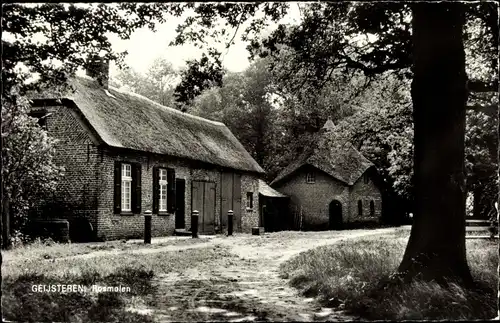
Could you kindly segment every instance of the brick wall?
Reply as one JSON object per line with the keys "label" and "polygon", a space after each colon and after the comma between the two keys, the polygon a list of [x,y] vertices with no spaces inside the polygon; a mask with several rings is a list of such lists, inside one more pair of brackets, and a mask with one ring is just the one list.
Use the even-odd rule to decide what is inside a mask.
{"label": "brick wall", "polygon": [[[242,196],[241,211],[241,220],[242,232],[249,233],[251,232],[251,228],[259,226],[259,209],[260,211],[259,203],[258,190],[259,190],[257,177],[250,175],[242,175],[241,180],[241,192]],[[251,192],[253,197],[253,206],[251,209],[247,208],[247,192]]]}
{"label": "brick wall", "polygon": [[[152,208],[153,167],[158,166],[175,169],[175,177],[185,179],[185,227],[189,230],[191,226],[191,181],[208,181],[216,183],[215,226],[220,228],[221,213],[221,170],[215,167],[186,162],[172,157],[99,147],[96,139],[81,121],[76,112],[65,106],[44,107],[52,115],[47,118],[47,127],[50,135],[60,140],[56,146],[56,163],[67,168],[64,180],[60,183],[56,196],[72,205],[71,217],[87,217],[96,232],[96,237],[101,240],[110,240],[128,238],[142,238],[144,231],[144,211]],[[141,163],[141,214],[130,215],[114,214],[114,161]],[[242,199],[242,228],[244,232],[250,232],[252,226],[258,225],[258,181],[254,175],[242,175]],[[165,236],[172,235],[175,227],[175,214],[159,215],[153,214],[152,219],[152,236]],[[254,208],[250,211],[246,211],[246,195],[249,191],[253,192]],[[63,217],[60,213],[52,217]]]}
{"label": "brick wall", "polygon": [[[364,183],[364,176],[361,176],[354,184],[351,189],[350,199],[351,201],[350,203],[351,207],[350,214],[351,216],[350,221],[379,221],[381,216],[382,204],[382,200],[381,193],[379,189],[374,183],[371,178],[368,178],[368,183]],[[374,216],[370,216],[370,201],[374,201],[375,211]],[[362,216],[359,216],[358,211],[358,201],[362,201]]]}
{"label": "brick wall", "polygon": [[[110,240],[128,238],[142,238],[144,233],[144,211],[149,210],[153,211],[153,167],[157,166],[162,167],[175,169],[175,176],[186,180],[186,194],[185,198],[186,212],[190,212],[190,169],[182,165],[177,161],[167,157],[148,154],[148,155],[130,151],[108,149],[104,149],[102,161],[100,165],[103,180],[102,185],[99,189],[103,194],[99,200],[98,211],[98,237],[103,240]],[[141,213],[132,215],[128,214],[114,214],[113,206],[114,204],[114,165],[115,161],[137,163],[141,164]],[[175,227],[175,214],[171,213],[161,215],[155,214],[152,215],[152,237],[173,235]]]}
{"label": "brick wall", "polygon": [[[340,201],[342,205],[342,215],[345,222],[348,217],[347,211],[349,210],[349,193],[348,188],[345,184],[314,168],[305,166],[300,169],[287,180],[275,188],[280,192],[289,196],[293,207],[302,208],[303,216],[303,228],[307,230],[310,229],[328,229],[329,219],[329,205],[334,199]],[[311,171],[315,176],[315,183],[306,183],[306,174]]]}
{"label": "brick wall", "polygon": [[[118,215],[113,213],[113,190],[114,164],[115,160],[127,162],[141,163],[142,167],[141,175],[142,179],[141,185],[142,195],[142,213],[147,209],[152,210],[152,187],[153,167],[158,166],[175,169],[175,177],[184,179],[186,184],[185,197],[185,226],[186,230],[191,230],[191,214],[192,210],[191,191],[193,181],[203,181],[214,182],[216,186],[215,217],[215,227],[220,229],[221,213],[221,170],[207,165],[201,166],[169,157],[148,154],[148,155],[132,152],[128,152],[106,149],[103,156],[103,160],[100,166],[104,185],[98,189],[104,193],[99,200],[98,235],[100,239],[142,238],[144,228],[144,218],[140,215]],[[249,175],[242,175],[242,227],[244,232],[251,232],[251,226],[258,221],[258,182],[256,177]],[[175,214],[159,215],[152,214],[152,236],[165,236],[172,235],[175,228]],[[243,209],[246,204],[246,191],[254,191],[254,209],[250,212]]]}
{"label": "brick wall", "polygon": [[97,189],[96,183],[99,181],[98,166],[99,160],[99,151],[93,139],[73,110],[65,106],[60,106],[50,106],[44,107],[50,115],[48,116],[46,121],[48,134],[58,140],[56,146],[55,163],[65,167],[65,176],[58,186],[55,195],[55,201],[59,204],[63,204],[72,211],[65,214],[49,214],[53,218],[63,217],[71,219],[73,217],[86,217],[95,229],[97,223],[96,208],[100,193]]}

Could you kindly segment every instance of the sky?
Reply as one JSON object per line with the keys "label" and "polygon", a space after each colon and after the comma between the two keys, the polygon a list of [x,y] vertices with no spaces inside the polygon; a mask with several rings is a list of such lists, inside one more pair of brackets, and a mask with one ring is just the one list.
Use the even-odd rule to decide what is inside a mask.
{"label": "sky", "polygon": [[[198,48],[191,44],[187,44],[180,46],[170,47],[169,43],[175,38],[176,34],[175,30],[178,25],[184,21],[185,17],[180,17],[169,17],[165,23],[156,26],[156,32],[151,31],[147,27],[136,30],[128,40],[122,40],[116,37],[110,39],[113,49],[118,52],[127,50],[128,54],[125,60],[126,64],[138,72],[144,73],[156,58],[162,57],[168,60],[176,69],[185,66],[185,61],[201,57],[203,50]],[[227,51],[223,45],[215,46],[221,50],[223,66],[229,70],[234,72],[238,72],[242,71],[249,66],[248,53],[246,49],[247,43],[240,40],[245,26],[241,26],[234,40],[236,42]],[[279,22],[293,24],[300,22],[300,14],[298,8],[299,3],[292,3],[289,14]],[[112,66],[110,72],[111,76],[118,72],[117,68]],[[269,32],[276,28],[277,24],[272,24],[265,32]],[[214,46],[216,42],[210,42],[206,45]]]}

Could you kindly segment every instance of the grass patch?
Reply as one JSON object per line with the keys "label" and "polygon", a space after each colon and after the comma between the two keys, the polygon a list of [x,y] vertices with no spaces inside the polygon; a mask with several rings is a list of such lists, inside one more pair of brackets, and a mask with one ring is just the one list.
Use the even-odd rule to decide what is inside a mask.
{"label": "grass patch", "polygon": [[[63,277],[59,277],[42,274],[23,274],[15,278],[9,277],[4,277],[3,284],[3,309],[6,320],[22,322],[64,321],[79,322],[97,321],[102,322],[152,322],[152,318],[147,315],[131,313],[126,310],[126,298],[131,295],[147,295],[152,292],[154,288],[151,284],[152,273],[133,268],[121,268],[114,273],[103,277],[95,272],[87,272],[81,275],[67,275]],[[40,292],[33,290],[33,286],[56,286],[59,285],[76,284],[85,286],[90,290],[74,292]],[[131,287],[130,294],[111,292],[92,292],[90,287],[94,284],[105,286],[114,286],[121,284]]]}
{"label": "grass patch", "polygon": [[456,284],[447,290],[437,284],[417,281],[412,284],[395,286],[391,285],[382,288],[381,282],[387,281],[392,273],[396,270],[403,255],[410,231],[402,228],[394,233],[381,236],[374,236],[340,243],[333,246],[320,247],[303,253],[283,264],[280,269],[281,277],[290,279],[290,284],[301,290],[304,295],[309,297],[316,296],[327,306],[344,308],[347,313],[358,315],[367,319],[398,320],[453,319],[465,320],[470,319],[490,319],[496,316],[496,297],[498,254],[498,247],[496,241],[480,240],[467,240],[468,261],[474,278],[483,288],[479,290],[466,290]]}
{"label": "grass patch", "polygon": [[[3,297],[4,317],[8,320],[23,322],[60,321],[83,322],[153,322],[153,310],[167,297],[175,304],[177,300],[158,291],[157,279],[163,275],[175,272],[181,273],[188,269],[207,265],[217,259],[231,257],[228,252],[215,247],[163,252],[152,254],[137,254],[123,253],[94,258],[76,258],[69,261],[39,258],[30,259],[23,256],[11,257],[11,261],[3,263]],[[36,292],[32,289],[34,285],[56,285],[58,284],[74,284],[88,287],[85,291],[73,293],[49,292]],[[129,287],[131,292],[96,292],[91,290],[91,285]]]}
{"label": "grass patch", "polygon": [[30,243],[18,245],[11,250],[3,251],[4,262],[17,261],[23,259],[55,259],[86,254],[103,251],[114,251],[118,252],[131,250],[150,249],[154,249],[169,246],[178,246],[191,245],[206,242],[210,239],[194,239],[182,237],[171,237],[159,243],[151,244],[145,244],[141,242],[120,240],[103,242],[81,243],[56,243],[49,239],[45,240],[38,239]]}

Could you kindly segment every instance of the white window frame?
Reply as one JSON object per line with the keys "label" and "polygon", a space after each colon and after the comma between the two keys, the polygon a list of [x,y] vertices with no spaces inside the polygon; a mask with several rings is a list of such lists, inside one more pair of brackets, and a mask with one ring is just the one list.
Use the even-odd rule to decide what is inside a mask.
{"label": "white window frame", "polygon": [[308,172],[306,175],[306,183],[311,184],[315,183],[315,174],[312,172]]}
{"label": "white window frame", "polygon": [[167,212],[167,200],[168,196],[167,194],[168,184],[167,173],[167,169],[163,168],[159,168],[158,181],[159,179],[159,187],[158,185],[159,193],[158,205],[160,213],[161,212]]}
{"label": "white window frame", "polygon": [[[121,210],[127,212],[132,210],[132,165],[127,163],[122,163],[121,168]],[[128,202],[127,199],[127,193],[128,195]]]}

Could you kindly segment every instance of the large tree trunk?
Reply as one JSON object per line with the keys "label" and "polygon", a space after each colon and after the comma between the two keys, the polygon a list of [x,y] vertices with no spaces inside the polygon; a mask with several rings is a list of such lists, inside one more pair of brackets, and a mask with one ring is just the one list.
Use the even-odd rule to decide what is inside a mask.
{"label": "large tree trunk", "polygon": [[465,111],[467,97],[464,47],[462,39],[462,31],[464,20],[462,4],[456,3],[422,3],[414,5],[412,26],[413,40],[414,78],[412,84],[412,97],[414,113],[414,135],[415,209],[414,220],[409,241],[402,261],[398,270],[407,281],[418,277],[425,280],[433,280],[444,282],[448,279],[458,279],[464,283],[471,283],[472,279],[466,259],[465,240],[465,199],[466,195],[464,157]]}
{"label": "large tree trunk", "polygon": [[[497,229],[500,224],[500,177],[499,177],[497,185],[498,185],[497,202],[495,206],[495,207],[497,214]],[[497,307],[498,309],[497,314],[497,318],[500,319],[500,292],[497,295]],[[500,175],[500,143],[497,148],[498,157],[497,162],[498,160],[498,172]],[[498,137],[500,140],[500,107],[497,111],[498,117]],[[500,291],[500,279],[499,278],[498,283],[497,290]],[[498,277],[500,277],[500,265],[499,263],[498,270]],[[500,244],[498,244],[498,253],[500,257]]]}

